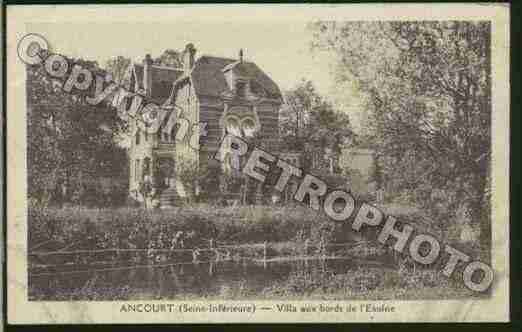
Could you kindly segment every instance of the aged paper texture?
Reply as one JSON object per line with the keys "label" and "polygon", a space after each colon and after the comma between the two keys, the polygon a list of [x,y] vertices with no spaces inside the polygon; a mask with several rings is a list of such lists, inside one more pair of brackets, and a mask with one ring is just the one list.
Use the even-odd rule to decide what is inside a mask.
{"label": "aged paper texture", "polygon": [[8,321],[13,324],[123,323],[334,322],[472,322],[509,320],[509,7],[504,5],[456,4],[365,5],[249,5],[7,6],[7,253]]}

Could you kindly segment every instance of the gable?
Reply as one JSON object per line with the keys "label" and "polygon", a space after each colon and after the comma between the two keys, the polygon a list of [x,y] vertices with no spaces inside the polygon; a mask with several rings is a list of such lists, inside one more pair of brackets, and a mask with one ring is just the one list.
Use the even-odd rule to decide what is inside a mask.
{"label": "gable", "polygon": [[[152,101],[158,104],[162,104],[169,96],[171,91],[172,85],[178,78],[182,76],[183,72],[181,69],[170,67],[151,65],[151,72],[152,80],[151,97]],[[138,89],[143,89],[144,75],[144,66],[141,64],[133,64],[132,72],[138,85]],[[134,89],[133,85],[130,89]]]}

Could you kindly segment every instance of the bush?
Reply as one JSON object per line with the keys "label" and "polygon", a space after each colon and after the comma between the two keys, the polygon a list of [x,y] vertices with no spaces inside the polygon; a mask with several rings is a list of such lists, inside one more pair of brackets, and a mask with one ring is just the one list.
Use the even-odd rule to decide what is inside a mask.
{"label": "bush", "polygon": [[[45,208],[32,205],[29,209],[29,240],[31,245],[49,239],[59,240],[63,244],[92,240],[91,246],[112,246],[112,243],[126,247],[131,245],[137,248],[146,248],[153,243],[157,246],[168,246],[172,236],[179,231],[195,233],[193,246],[203,245],[207,247],[209,239],[230,243],[250,243],[289,241],[300,231],[304,230],[308,234],[312,234],[311,230],[319,222],[328,222],[310,213],[305,207],[281,207],[268,209],[263,206],[244,206],[236,208],[224,208],[207,205],[199,205],[166,210],[153,210],[136,208],[96,209],[79,207],[57,208]],[[159,236],[165,237],[164,243],[156,243]]]}

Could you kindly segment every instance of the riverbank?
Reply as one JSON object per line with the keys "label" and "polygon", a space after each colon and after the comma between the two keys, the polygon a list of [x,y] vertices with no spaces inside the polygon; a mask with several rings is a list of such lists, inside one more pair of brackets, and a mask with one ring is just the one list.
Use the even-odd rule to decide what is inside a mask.
{"label": "riverbank", "polygon": [[29,298],[33,300],[60,300],[64,301],[79,300],[104,301],[111,300],[260,300],[428,300],[474,298],[488,297],[488,294],[478,294],[465,289],[463,285],[453,280],[448,279],[433,270],[401,271],[388,268],[368,266],[364,264],[355,266],[347,260],[336,266],[329,264],[324,266],[317,260],[306,264],[292,262],[271,264],[267,267],[229,263],[216,264],[212,267],[207,264],[193,265],[182,267],[136,268],[119,271],[75,274],[71,283],[71,276],[57,275],[51,280],[30,277]]}
{"label": "riverbank", "polygon": [[[148,210],[133,208],[105,209],[87,209],[78,207],[58,208],[42,208],[31,206],[29,212],[29,267],[52,273],[54,278],[29,276],[29,296],[35,300],[85,300],[182,299],[337,299],[393,299],[418,300],[478,297],[459,283],[440,275],[437,271],[401,266],[385,247],[367,241],[359,234],[354,234],[349,227],[330,222],[326,217],[301,206],[244,206],[232,208],[202,205],[168,210]],[[53,274],[59,267],[48,270],[41,266],[46,264],[64,266],[73,271],[79,269],[78,264],[88,271],[74,275],[75,285],[70,283],[70,275]],[[103,260],[112,268],[123,264],[130,267],[112,272],[98,272],[93,264]],[[55,255],[39,256],[33,252],[63,251]],[[164,254],[172,249],[183,251],[178,255]],[[194,251],[206,251],[202,255],[195,258]],[[343,257],[351,261],[334,263]],[[146,279],[146,286],[139,284]],[[321,261],[333,262],[322,265]]]}
{"label": "riverbank", "polygon": [[[315,239],[316,230],[329,223],[325,216],[314,213],[302,206],[286,207],[247,206],[231,208],[202,205],[164,210],[148,210],[136,208],[92,209],[78,207],[54,208],[30,206],[28,210],[29,239],[28,244],[30,251],[34,248],[58,249],[79,242],[84,242],[93,249],[119,245],[125,247],[130,244],[137,248],[149,248],[152,242],[157,248],[170,247],[173,237],[179,232],[190,235],[190,243],[183,243],[184,247],[197,246],[208,246],[209,240],[235,244],[242,243],[283,242],[292,240],[299,234],[304,237]],[[47,242],[54,242],[49,246],[39,246]]]}

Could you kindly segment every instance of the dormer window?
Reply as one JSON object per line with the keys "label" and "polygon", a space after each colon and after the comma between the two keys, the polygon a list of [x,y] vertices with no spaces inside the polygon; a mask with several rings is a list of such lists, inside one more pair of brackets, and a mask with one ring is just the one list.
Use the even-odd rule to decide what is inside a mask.
{"label": "dormer window", "polygon": [[268,94],[267,93],[261,84],[255,80],[250,80],[249,83],[249,92],[257,97],[264,97]]}
{"label": "dormer window", "polygon": [[239,97],[244,97],[246,96],[247,88],[247,82],[242,80],[238,80],[237,82],[236,80],[236,95]]}

